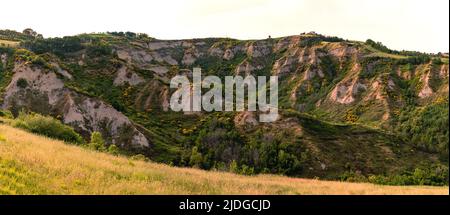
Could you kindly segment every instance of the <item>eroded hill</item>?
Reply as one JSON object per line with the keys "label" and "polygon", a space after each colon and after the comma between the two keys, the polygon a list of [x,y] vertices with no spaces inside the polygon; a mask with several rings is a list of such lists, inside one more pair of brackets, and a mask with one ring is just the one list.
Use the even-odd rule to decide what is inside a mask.
{"label": "eroded hill", "polygon": [[[280,38],[270,38],[265,40],[245,41],[223,38],[180,40],[158,40],[145,35],[129,33],[87,34],[70,37],[45,39],[9,34],[1,38],[21,42],[19,47],[0,47],[0,87],[2,91],[2,108],[11,110],[16,115],[21,109],[50,115],[73,127],[86,138],[94,131],[100,131],[109,144],[115,144],[132,152],[143,154],[156,161],[182,166],[196,166],[206,169],[235,170],[245,174],[264,172],[313,177],[340,178],[349,174],[364,175],[388,175],[411,171],[421,165],[432,166],[445,164],[448,160],[448,58],[438,55],[391,51],[377,43],[350,41],[312,33]],[[170,95],[169,81],[176,74],[192,74],[192,67],[201,67],[205,75],[211,74],[223,77],[227,75],[278,75],[281,118],[274,124],[258,123],[257,113],[248,112],[234,113],[208,113],[182,114],[168,110]]]}

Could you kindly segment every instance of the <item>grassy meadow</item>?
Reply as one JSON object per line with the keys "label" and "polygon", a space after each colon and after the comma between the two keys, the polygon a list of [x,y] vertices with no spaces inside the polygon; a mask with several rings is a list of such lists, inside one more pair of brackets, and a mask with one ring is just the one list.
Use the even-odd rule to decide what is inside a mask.
{"label": "grassy meadow", "polygon": [[0,194],[409,194],[449,194],[449,187],[401,186],[387,186],[359,183],[336,182],[294,178],[270,175],[244,176],[221,172],[210,172],[196,169],[184,168],[179,168],[102,153],[33,134],[24,131],[4,124],[0,124]]}

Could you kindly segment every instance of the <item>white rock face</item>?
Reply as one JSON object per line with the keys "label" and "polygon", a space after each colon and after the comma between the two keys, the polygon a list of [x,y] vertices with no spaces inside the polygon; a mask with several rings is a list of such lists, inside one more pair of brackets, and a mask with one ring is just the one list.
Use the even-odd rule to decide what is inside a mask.
{"label": "white rock face", "polygon": [[298,63],[303,63],[301,64],[308,63],[314,65],[316,65],[320,63],[321,62],[320,57],[326,56],[325,55],[325,53],[319,52],[318,52],[316,48],[309,48],[305,49],[297,49],[296,57],[297,55],[298,57]]}
{"label": "white rock face", "polygon": [[208,50],[208,55],[209,55],[217,57],[222,57],[224,54],[224,50],[220,49],[222,48],[215,47],[213,47]]}
{"label": "white rock face", "polygon": [[162,66],[153,66],[148,69],[150,70],[161,76],[163,76],[170,70],[166,67]]}
{"label": "white rock face", "polygon": [[57,72],[66,78],[70,80],[72,80],[73,77],[72,76],[68,71],[64,70],[56,63],[52,63],[52,64],[56,69]]}
{"label": "white rock face", "polygon": [[169,55],[161,54],[157,52],[152,52],[152,55],[153,59],[160,63],[166,63],[170,65],[178,65],[178,62]]}
{"label": "white rock face", "polygon": [[262,42],[254,42],[256,43],[251,43],[247,45],[247,49],[246,51],[248,56],[250,56],[254,58],[256,58],[268,55],[271,51],[271,48],[266,43]]}
{"label": "white rock face", "polygon": [[290,73],[292,70],[293,65],[295,61],[295,57],[290,56],[286,56],[277,60],[274,64],[272,74],[277,75],[281,75]]}
{"label": "white rock face", "polygon": [[333,90],[330,95],[331,100],[341,104],[349,104],[355,101],[355,96],[357,96],[361,91],[366,90],[367,87],[363,84],[359,83],[360,82],[356,79],[353,80],[348,82],[342,82],[337,85]]}
{"label": "white rock face", "polygon": [[130,55],[127,51],[123,50],[117,50],[117,52],[118,58],[124,60],[128,62],[131,62],[131,58],[132,59]]}
{"label": "white rock face", "polygon": [[258,125],[258,122],[255,116],[255,112],[246,111],[242,111],[244,112],[241,112],[235,116],[234,121],[235,125],[240,126],[247,125],[251,125],[253,126]]}
{"label": "white rock face", "polygon": [[194,64],[197,58],[196,54],[191,52],[187,52],[183,57],[182,62],[182,64],[186,65],[190,65]]}
{"label": "white rock face", "polygon": [[[217,54],[215,55],[220,54],[220,50],[221,49],[216,48],[212,48],[207,51],[206,53],[200,52],[194,44],[190,44],[190,45],[186,51],[185,49],[184,55],[182,60],[182,64],[187,65],[191,65],[195,63],[197,59],[204,55],[204,54],[208,54],[210,52]],[[219,53],[215,53],[215,52],[219,52]],[[214,54],[213,55],[214,57]]]}
{"label": "white rock face", "polygon": [[17,81],[20,79],[25,79],[27,82],[29,87],[36,89],[39,89],[39,91],[48,95],[50,105],[55,105],[61,95],[61,90],[64,86],[64,84],[61,80],[57,78],[56,74],[52,72],[45,73],[39,69],[33,69],[26,65],[22,64],[16,63],[13,70],[14,74],[10,83],[6,88],[5,97],[5,102],[10,98],[16,93],[22,90],[24,90],[17,86]]}
{"label": "white rock face", "polygon": [[322,70],[317,68],[310,68],[305,71],[303,80],[306,81],[312,80],[313,78],[317,76],[321,78],[325,77],[324,76],[324,74]]}
{"label": "white rock face", "polygon": [[353,55],[357,54],[358,50],[354,47],[350,47],[346,45],[335,44],[331,44],[329,48],[329,53],[334,56],[340,59],[344,57],[352,56]]}
{"label": "white rock face", "polygon": [[165,89],[163,89],[161,97],[162,103],[163,112],[164,111],[168,111],[170,107],[170,101],[169,103],[170,99],[169,91],[166,87]]}
{"label": "white rock face", "polygon": [[253,71],[263,69],[263,66],[259,65],[253,65],[247,61],[244,61],[236,67],[235,72],[236,75],[240,75],[244,77],[245,77],[252,74]]}
{"label": "white rock face", "polygon": [[421,90],[418,95],[421,98],[426,98],[432,96],[434,92],[433,91],[431,87],[430,88],[429,83],[431,72],[430,70],[428,73],[423,76],[421,80],[423,84],[423,88]]}
{"label": "white rock face", "polygon": [[449,69],[448,65],[442,65],[439,72],[439,77],[442,78],[448,78],[449,76]]}
{"label": "white rock face", "polygon": [[388,87],[390,90],[394,90],[396,85],[395,84],[393,80],[391,79],[389,79],[388,82]]}
{"label": "white rock face", "polygon": [[148,46],[150,50],[154,51],[162,49],[170,48],[174,48],[182,46],[182,44],[185,42],[181,41],[154,41],[149,43]]}
{"label": "white rock face", "polygon": [[135,64],[139,66],[144,66],[151,63],[156,57],[152,55],[152,54],[145,50],[140,48],[131,49],[127,48],[122,48],[117,50],[117,54],[119,58],[125,61],[130,64]]}
{"label": "white rock face", "polygon": [[123,66],[118,70],[117,75],[113,83],[116,86],[121,86],[125,84],[126,83],[130,84],[131,86],[135,86],[139,84],[144,82],[145,80],[135,73],[129,70],[126,66]]}
{"label": "white rock face", "polygon": [[[99,100],[85,97],[76,93],[65,87],[63,81],[59,79],[55,73],[50,71],[44,71],[40,69],[31,67],[22,63],[16,63],[13,70],[14,74],[10,83],[5,90],[4,102],[2,108],[11,108],[13,101],[22,103],[16,100],[25,98],[15,96],[29,90],[48,96],[48,105],[57,110],[63,118],[63,122],[73,126],[77,129],[81,129],[84,132],[90,132],[103,130],[103,126],[107,125],[112,143],[120,145],[125,143],[118,142],[121,132],[125,127],[130,127],[129,134],[131,138],[130,143],[136,147],[150,147],[149,142],[145,136],[135,128],[131,121],[126,116],[119,112],[109,105]],[[24,89],[20,88],[17,84],[18,79],[25,79],[29,85]]]}
{"label": "white rock face", "polygon": [[370,91],[366,97],[363,99],[366,101],[370,100],[374,100],[385,101],[386,99],[386,98],[383,94],[383,85],[382,81],[378,79],[379,80],[374,81],[371,85]]}
{"label": "white rock face", "polygon": [[228,60],[229,60],[233,59],[235,55],[233,51],[230,49],[226,49],[223,55],[223,59]]}
{"label": "white rock face", "polygon": [[0,57],[0,61],[3,65],[3,67],[5,67],[7,62],[7,56],[8,58],[7,54],[1,54]]}
{"label": "white rock face", "polygon": [[[88,98],[78,105],[78,110],[90,111],[83,115],[83,121],[70,121],[70,119],[65,118],[65,122],[69,124],[77,124],[81,123],[85,125],[86,124],[92,126],[94,131],[102,130],[103,128],[101,126],[103,122],[107,121],[113,138],[113,143],[119,145],[124,143],[116,142],[120,134],[120,130],[125,126],[132,126],[132,125],[128,118],[113,108],[100,101]],[[132,130],[133,134],[132,145],[137,146],[143,146],[148,147],[149,145],[148,141],[143,134],[139,132],[133,127]]]}

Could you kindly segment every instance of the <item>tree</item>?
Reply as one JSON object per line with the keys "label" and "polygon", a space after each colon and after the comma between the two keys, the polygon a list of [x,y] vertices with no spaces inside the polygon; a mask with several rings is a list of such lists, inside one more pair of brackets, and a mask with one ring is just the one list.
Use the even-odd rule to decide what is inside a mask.
{"label": "tree", "polygon": [[23,78],[19,78],[17,81],[17,83],[16,83],[19,88],[25,88],[29,85],[28,84],[27,80]]}
{"label": "tree", "polygon": [[234,160],[230,163],[229,168],[230,172],[237,173],[239,173],[239,167],[236,161],[237,160]]}
{"label": "tree", "polygon": [[135,38],[137,34],[136,33],[127,31],[126,33],[125,31],[125,36],[131,38]]}
{"label": "tree", "polygon": [[38,33],[32,29],[31,28],[28,28],[24,29],[22,33],[28,35],[28,36],[37,37],[38,35]]}
{"label": "tree", "polygon": [[202,163],[202,155],[199,151],[198,153],[198,148],[193,146],[191,155],[190,160],[190,165],[196,167],[200,167]]}
{"label": "tree", "polygon": [[116,155],[119,155],[119,149],[115,144],[111,144],[108,148],[108,153],[118,156]]}
{"label": "tree", "polygon": [[94,131],[96,132],[92,132],[91,136],[91,140],[89,144],[89,148],[100,151],[106,151],[105,142],[100,132]]}

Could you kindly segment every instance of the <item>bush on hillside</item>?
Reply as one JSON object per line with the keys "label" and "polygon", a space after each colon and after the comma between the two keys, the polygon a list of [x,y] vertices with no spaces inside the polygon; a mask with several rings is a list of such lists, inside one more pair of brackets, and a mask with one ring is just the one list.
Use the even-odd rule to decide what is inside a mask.
{"label": "bush on hillside", "polygon": [[17,81],[17,86],[20,88],[25,88],[29,85],[28,84],[27,80],[23,78],[19,78]]}
{"label": "bush on hillside", "polygon": [[39,39],[31,41],[26,41],[22,43],[22,46],[32,51],[37,54],[52,53],[60,57],[64,57],[67,53],[76,52],[85,49],[79,37],[73,36],[67,37],[59,38]]}
{"label": "bush on hillside", "polygon": [[109,153],[113,155],[117,155],[116,156],[120,154],[120,150],[119,149],[116,145],[112,144],[108,147],[108,151],[107,149],[108,153]]}
{"label": "bush on hillside", "polygon": [[13,121],[13,126],[19,128],[38,134],[72,143],[80,144],[83,143],[83,139],[72,127],[65,125],[58,120],[53,118],[49,116],[45,116],[35,113],[27,114],[23,112],[20,112],[18,117]]}
{"label": "bush on hillside", "polygon": [[90,143],[89,144],[89,148],[93,149],[94,150],[102,151],[106,151],[105,141],[104,140],[100,132],[94,131],[96,132],[92,132],[91,137]]}
{"label": "bush on hillside", "polygon": [[358,182],[371,183],[383,185],[400,186],[409,186],[413,185],[426,186],[444,186],[448,185],[449,181],[449,176],[448,167],[444,165],[436,164],[431,165],[429,164],[422,164],[413,170],[404,171],[404,172],[400,174],[384,175],[374,175],[366,176],[352,171],[346,172],[340,176],[340,181],[353,182]]}
{"label": "bush on hillside", "polygon": [[12,113],[11,112],[11,111],[4,109],[6,110],[0,110],[0,117],[3,117],[9,119],[13,119],[14,117]]}

